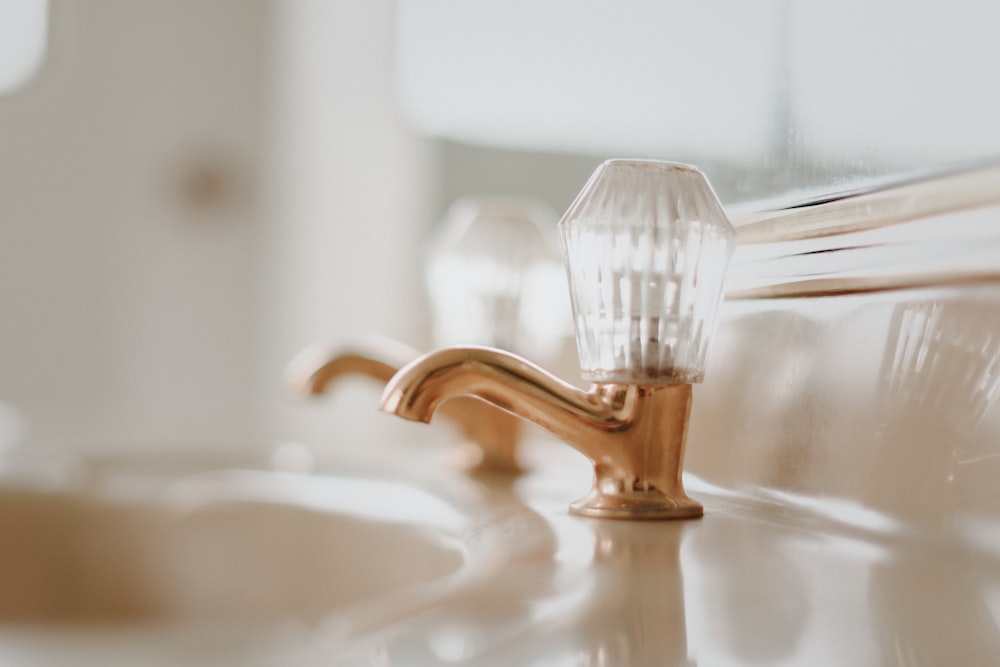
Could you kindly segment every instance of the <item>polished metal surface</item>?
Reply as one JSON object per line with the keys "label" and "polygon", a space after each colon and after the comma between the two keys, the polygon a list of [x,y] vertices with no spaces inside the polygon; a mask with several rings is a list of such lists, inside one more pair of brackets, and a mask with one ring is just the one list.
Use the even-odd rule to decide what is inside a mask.
{"label": "polished metal surface", "polygon": [[703,507],[685,494],[681,477],[687,422],[691,404],[691,385],[652,385],[594,384],[589,391],[582,391],[515,355],[491,348],[459,347],[432,351],[403,368],[387,385],[382,397],[382,409],[411,420],[429,422],[439,405],[458,396],[473,396],[546,429],[585,455],[594,465],[594,483],[590,494],[572,505],[575,514],[603,518],[630,519],[675,519],[700,517]]}

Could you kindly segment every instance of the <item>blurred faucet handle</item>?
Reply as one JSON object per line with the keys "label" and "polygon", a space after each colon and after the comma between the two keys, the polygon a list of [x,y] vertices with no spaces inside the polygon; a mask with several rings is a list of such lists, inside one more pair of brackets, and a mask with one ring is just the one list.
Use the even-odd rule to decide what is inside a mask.
{"label": "blurred faucet handle", "polygon": [[431,242],[426,264],[426,283],[433,314],[434,339],[438,346],[461,345],[484,345],[527,355],[544,364],[557,356],[561,345],[569,338],[571,317],[564,270],[561,264],[555,232],[556,215],[546,203],[528,198],[500,197],[463,197],[450,207]]}
{"label": "blurred faucet handle", "polygon": [[[557,356],[570,331],[569,300],[555,236],[555,213],[546,205],[534,199],[466,197],[453,203],[432,243],[425,270],[437,345],[483,345],[517,351],[545,361]],[[343,346],[311,346],[298,355],[290,366],[288,376],[292,390],[301,395],[324,394],[333,382],[345,375],[363,375],[386,383],[395,373],[418,356],[417,351],[385,338],[367,337]],[[459,427],[465,441],[457,452],[457,463],[471,472],[521,472],[518,452],[522,426],[517,418],[475,397],[457,397],[442,407],[442,413]]]}

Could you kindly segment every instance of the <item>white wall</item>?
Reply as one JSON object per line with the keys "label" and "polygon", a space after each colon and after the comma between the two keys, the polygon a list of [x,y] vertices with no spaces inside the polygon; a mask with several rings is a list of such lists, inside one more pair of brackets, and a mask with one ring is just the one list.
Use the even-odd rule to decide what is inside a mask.
{"label": "white wall", "polygon": [[696,163],[719,188],[725,202],[745,202],[783,195],[801,199],[801,189],[818,193],[858,185],[860,180],[939,168],[945,164],[1000,155],[1000,89],[994,84],[1000,48],[996,33],[1000,4],[992,0],[958,0],[946,3],[901,3],[896,0],[850,0],[836,3],[720,0],[697,2],[642,0],[614,3],[603,0],[513,0],[491,3],[462,0],[399,0],[399,67],[402,103],[415,124],[434,137],[500,149],[590,155],[658,158]]}
{"label": "white wall", "polygon": [[392,86],[394,3],[390,0],[359,2],[315,0],[293,0],[276,3],[274,126],[277,130],[269,167],[274,192],[266,249],[270,286],[265,347],[268,351],[263,401],[273,437],[297,439],[329,449],[364,448],[399,439],[427,437],[427,429],[376,412],[380,388],[372,382],[353,381],[336,388],[332,395],[305,405],[291,399],[275,381],[293,355],[310,342],[337,342],[373,333],[393,337],[417,347],[427,346],[429,335],[423,299],[418,254],[433,203],[436,163],[431,144],[405,127]]}
{"label": "white wall", "polygon": [[[300,345],[370,331],[410,338],[421,310],[413,305],[412,249],[424,221],[421,175],[428,159],[425,145],[402,128],[391,92],[392,3],[217,0],[53,0],[49,54],[39,77],[15,93],[0,97],[0,400],[15,404],[29,416],[32,441],[78,449],[226,448],[260,450],[276,440],[332,433],[333,421],[347,409],[373,411],[379,393],[335,401],[304,413],[294,410],[282,387],[282,368]],[[370,420],[346,421],[342,432],[364,433]]]}
{"label": "white wall", "polygon": [[[105,0],[77,3],[64,0],[52,2],[50,53],[37,79],[0,101],[0,397],[27,412],[33,441],[92,447],[244,440],[257,429],[247,417],[253,396],[249,383],[252,348],[254,261],[259,222],[252,186],[262,144],[261,107],[266,5],[231,0],[208,3]],[[212,201],[198,204],[184,190],[197,171],[210,173],[226,190]]]}

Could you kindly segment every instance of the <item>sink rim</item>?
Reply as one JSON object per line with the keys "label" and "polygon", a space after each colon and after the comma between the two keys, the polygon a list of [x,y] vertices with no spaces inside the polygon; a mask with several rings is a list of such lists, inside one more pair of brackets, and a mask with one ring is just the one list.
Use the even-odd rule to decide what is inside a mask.
{"label": "sink rim", "polygon": [[[233,527],[229,539],[238,541],[237,524],[262,515],[274,526],[274,511],[287,512],[292,521],[311,516],[309,524],[331,517],[333,533],[348,526],[347,540],[373,540],[370,545],[395,544],[400,553],[378,553],[379,568],[407,563],[402,554],[419,559],[411,571],[395,572],[352,570],[370,581],[367,593],[346,603],[336,603],[309,617],[364,617],[369,626],[379,609],[393,617],[455,586],[474,569],[474,519],[449,501],[415,485],[397,481],[239,469],[205,471],[182,477],[159,489],[145,490],[91,482],[87,488],[30,488],[20,483],[6,484],[0,479],[0,503],[9,502],[9,521],[30,520],[33,512],[48,512],[38,535],[61,538],[75,513],[97,512],[95,521],[110,521],[102,530],[129,531],[126,521],[154,519],[153,535],[166,524],[195,520],[237,508],[236,519],[221,518],[223,528]],[[182,626],[192,619],[168,613],[154,618],[111,618],[112,625]],[[68,622],[61,618],[27,619],[28,624],[41,628]],[[237,614],[235,619],[221,619],[214,625],[245,624],[258,619]],[[295,610],[275,616],[265,614],[267,623],[301,615]],[[0,620],[0,626],[20,626],[26,621],[13,617]],[[165,576],[163,572],[150,566],[145,573],[152,581]],[[149,536],[144,533],[122,538],[140,543]],[[90,625],[90,618],[70,618],[70,624]],[[389,589],[381,588],[387,580],[404,582]],[[168,561],[177,555],[154,553],[154,557]],[[32,554],[32,545],[21,543],[23,552]],[[332,577],[333,587],[343,580],[343,574]],[[69,570],[88,567],[73,561]],[[292,554],[290,562],[310,557]],[[40,563],[41,572],[56,565]],[[84,558],[83,551],[74,552],[78,561]],[[294,581],[277,575],[276,581]],[[188,540],[183,533],[173,539]],[[108,619],[98,618],[97,623],[106,624]],[[254,558],[246,571],[253,571]],[[313,544],[311,536],[303,543]]]}

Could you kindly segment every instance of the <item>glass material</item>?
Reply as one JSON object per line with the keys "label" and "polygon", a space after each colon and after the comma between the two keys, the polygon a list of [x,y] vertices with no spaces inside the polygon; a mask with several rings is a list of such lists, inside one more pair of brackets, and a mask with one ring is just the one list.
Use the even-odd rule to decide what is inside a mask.
{"label": "glass material", "polygon": [[435,342],[440,346],[463,345],[486,345],[518,353],[540,362],[551,359],[569,334],[571,317],[565,280],[554,234],[556,215],[547,205],[531,199],[511,198],[468,198],[458,200],[446,214],[441,231],[433,241],[427,264],[427,284],[433,312]]}
{"label": "glass material", "polygon": [[610,160],[599,167],[559,223],[570,285],[583,378],[596,382],[667,384],[701,382],[709,344],[715,325],[727,267],[735,245],[735,233],[710,185],[700,171],[687,165],[656,161]]}

